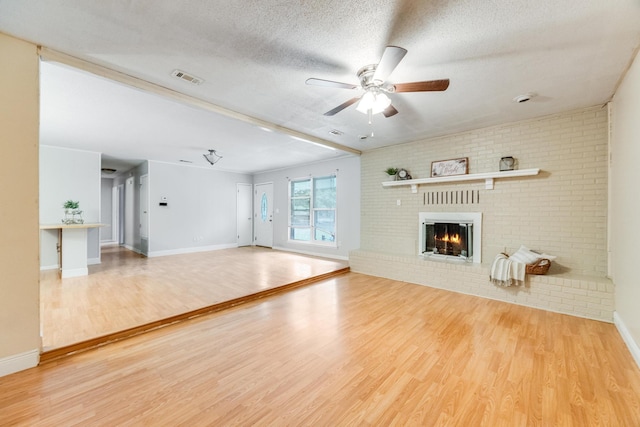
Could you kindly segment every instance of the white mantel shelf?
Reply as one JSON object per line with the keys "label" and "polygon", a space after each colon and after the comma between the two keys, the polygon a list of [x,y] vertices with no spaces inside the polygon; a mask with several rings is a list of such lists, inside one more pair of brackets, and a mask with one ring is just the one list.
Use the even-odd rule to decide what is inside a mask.
{"label": "white mantel shelf", "polygon": [[383,187],[410,186],[412,193],[417,193],[418,185],[428,185],[453,182],[472,181],[485,181],[485,189],[494,189],[494,179],[519,177],[530,176],[534,176],[539,174],[540,170],[538,167],[533,169],[513,170],[514,171],[493,172],[447,176],[431,178],[425,178],[383,182]]}

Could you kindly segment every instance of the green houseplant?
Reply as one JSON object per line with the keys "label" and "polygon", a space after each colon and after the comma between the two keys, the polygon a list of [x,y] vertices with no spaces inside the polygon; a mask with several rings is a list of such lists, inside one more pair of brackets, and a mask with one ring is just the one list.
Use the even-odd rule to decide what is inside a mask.
{"label": "green houseplant", "polygon": [[71,209],[69,210],[78,209],[79,207],[79,201],[74,201],[70,199],[65,202],[64,201],[63,208],[66,209]]}
{"label": "green houseplant", "polygon": [[392,180],[395,180],[398,170],[398,168],[390,167],[386,169],[385,172]]}
{"label": "green houseplant", "polygon": [[74,201],[70,199],[63,203],[63,207],[65,210],[65,216],[62,222],[66,224],[81,224],[84,222],[82,218],[82,212],[79,208],[79,201]]}

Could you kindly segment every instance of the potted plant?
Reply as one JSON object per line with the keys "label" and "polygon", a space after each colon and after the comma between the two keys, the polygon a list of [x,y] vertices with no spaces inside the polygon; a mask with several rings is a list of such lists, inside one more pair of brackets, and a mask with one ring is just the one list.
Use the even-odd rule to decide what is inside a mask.
{"label": "potted plant", "polygon": [[389,177],[391,180],[395,180],[398,170],[398,168],[390,167],[386,169],[385,172]]}
{"label": "potted plant", "polygon": [[65,210],[65,217],[62,221],[66,224],[82,224],[83,222],[82,216],[82,212],[79,208],[79,201],[74,201],[70,199],[63,203],[63,207]]}

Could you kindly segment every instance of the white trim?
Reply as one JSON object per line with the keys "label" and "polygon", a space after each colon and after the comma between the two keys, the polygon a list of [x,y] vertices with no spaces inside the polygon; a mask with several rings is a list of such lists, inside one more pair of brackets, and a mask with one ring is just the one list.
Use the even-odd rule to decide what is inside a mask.
{"label": "white trim", "polygon": [[95,258],[88,258],[87,261],[87,265],[94,265],[101,264],[101,258],[99,257]]}
{"label": "white trim", "polygon": [[101,241],[100,245],[101,247],[110,246],[117,246],[119,245],[117,241],[113,240],[109,240],[107,241]]}
{"label": "white trim", "polygon": [[348,261],[349,257],[348,256],[334,255],[323,253],[319,253],[315,252],[305,251],[289,248],[275,246],[271,249],[289,252],[298,253],[305,255],[321,257],[325,258],[341,260]]}
{"label": "white trim", "polygon": [[43,266],[40,267],[40,271],[44,271],[49,270],[59,269],[59,265],[57,264],[53,265]]}
{"label": "white trim", "polygon": [[633,338],[631,334],[621,318],[615,310],[613,316],[614,323],[624,341],[628,348],[638,367],[640,367],[640,348]]}
{"label": "white trim", "polygon": [[86,267],[81,267],[83,268],[69,269],[62,269],[61,278],[68,278],[84,276],[88,275],[88,268]]}
{"label": "white trim", "polygon": [[122,246],[127,249],[141,255],[145,255],[140,250],[130,245],[124,244]]}
{"label": "white trim", "polygon": [[419,228],[418,251],[418,255],[425,256],[421,254],[423,249],[422,245],[425,239],[423,223],[428,221],[439,222],[473,221],[473,263],[477,264],[481,264],[482,234],[482,212],[419,212],[419,219],[418,224]]}
{"label": "white trim", "polygon": [[38,349],[34,349],[23,353],[13,355],[0,359],[0,377],[38,366],[39,362],[40,353]]}
{"label": "white trim", "polygon": [[148,257],[155,257],[173,255],[185,254],[203,252],[219,250],[234,248],[238,247],[237,242],[232,244],[226,244],[205,246],[188,248],[184,248],[172,250],[168,250],[158,251],[149,252]]}

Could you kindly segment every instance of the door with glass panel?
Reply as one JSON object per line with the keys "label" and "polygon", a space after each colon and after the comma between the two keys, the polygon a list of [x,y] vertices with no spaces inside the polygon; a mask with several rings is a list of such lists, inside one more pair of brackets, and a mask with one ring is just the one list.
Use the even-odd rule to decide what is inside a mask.
{"label": "door with glass panel", "polygon": [[261,246],[272,248],[273,244],[273,183],[264,183],[262,184],[256,184],[254,194],[254,245]]}

